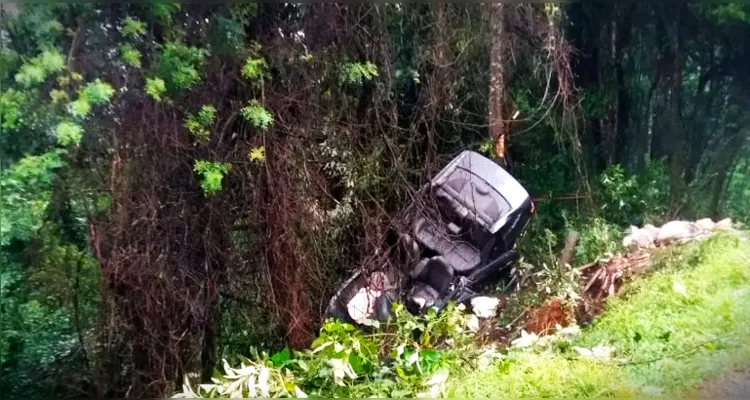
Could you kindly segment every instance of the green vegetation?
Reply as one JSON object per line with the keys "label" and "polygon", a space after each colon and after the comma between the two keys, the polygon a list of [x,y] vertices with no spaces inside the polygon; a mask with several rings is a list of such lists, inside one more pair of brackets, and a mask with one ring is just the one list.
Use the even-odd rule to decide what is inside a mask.
{"label": "green vegetation", "polygon": [[382,327],[373,333],[366,334],[347,324],[332,320],[325,323],[318,338],[312,343],[310,350],[292,352],[286,349],[272,356],[256,355],[255,360],[243,359],[239,367],[232,367],[224,362],[223,373],[215,373],[211,384],[191,385],[187,380],[179,397],[235,398],[250,397],[345,397],[350,398],[373,397],[407,397],[444,394],[446,380],[467,362],[477,361],[482,354],[472,346],[472,335],[467,329],[467,318],[461,307],[449,307],[438,316],[433,312],[422,317],[415,317],[408,313],[403,306],[395,304],[394,314],[398,323]]}
{"label": "green vegetation", "polygon": [[[148,3],[30,3],[0,6],[0,394],[4,397],[164,397],[178,391],[187,373],[193,391],[209,383],[215,367],[246,365],[234,374],[248,382],[269,373],[269,394],[411,396],[445,388],[427,381],[458,378],[459,369],[486,363],[467,346],[409,337],[401,324],[363,333],[320,320],[333,291],[357,268],[376,268],[388,228],[422,185],[460,151],[471,149],[499,159],[529,191],[537,211],[518,247],[524,261],[499,288],[512,299],[498,320],[508,324],[525,308],[555,294],[567,304],[575,300],[581,265],[620,249],[622,231],[630,225],[709,217],[750,224],[750,86],[746,70],[750,52],[750,6],[741,3],[523,4],[506,7],[500,3],[360,3],[339,7],[316,3],[250,4]],[[508,383],[494,395],[517,389],[521,393],[607,395],[632,392],[632,384],[658,386],[674,394],[703,375],[696,365],[732,364],[728,349],[744,354],[724,332],[736,332],[745,315],[734,307],[743,273],[686,256],[691,268],[663,267],[681,286],[657,275],[636,285],[630,298],[613,301],[609,313],[574,341],[548,351],[512,352],[490,371]],[[569,348],[607,342],[624,358],[652,357],[703,343],[713,341],[682,366],[661,362],[659,373],[640,364],[621,366],[579,359]],[[556,265],[563,242],[572,229],[581,236],[571,267]],[[645,310],[670,309],[677,300],[685,315],[628,312],[632,300]],[[240,380],[227,369],[212,390],[226,392]],[[725,242],[710,242],[730,265],[739,253]],[[404,320],[423,335],[436,319]],[[580,381],[567,380],[556,367],[587,373]],[[469,376],[456,393],[474,393],[474,379]],[[700,268],[727,279],[697,279]],[[265,349],[276,356],[253,355],[252,348]],[[684,287],[688,298],[668,291]],[[566,383],[549,387],[558,376]],[[551,365],[517,369],[514,365]]]}
{"label": "green vegetation", "polygon": [[189,114],[185,122],[185,126],[193,136],[194,136],[200,141],[207,141],[210,137],[210,129],[216,118],[216,109],[210,105],[204,105],[195,116]]}
{"label": "green vegetation", "polygon": [[179,43],[167,43],[162,51],[159,62],[156,67],[157,74],[165,80],[168,88],[173,89],[188,89],[201,81],[200,73],[205,59],[209,54],[208,50],[189,46]]}
{"label": "green vegetation", "polygon": [[15,77],[17,82],[25,86],[29,86],[41,84],[51,74],[61,71],[65,66],[65,58],[59,51],[53,50],[45,50],[39,55],[31,59],[22,65]]}
{"label": "green vegetation", "polygon": [[218,162],[214,162],[203,160],[197,160],[195,163],[194,171],[201,176],[201,187],[206,195],[212,195],[221,190],[222,188],[222,181],[224,177],[231,170],[231,164]]}
{"label": "green vegetation", "polygon": [[129,44],[125,44],[120,47],[120,56],[123,62],[132,67],[138,68],[141,67],[141,54],[133,45]]}
{"label": "green vegetation", "polygon": [[257,80],[261,78],[267,68],[267,65],[264,59],[260,58],[248,58],[242,68],[241,72],[243,77],[249,80]]}
{"label": "green vegetation", "polygon": [[365,63],[345,63],[342,67],[340,74],[340,78],[342,82],[352,84],[360,84],[365,81],[369,81],[378,75],[377,66],[369,61]]}
{"label": "green vegetation", "polygon": [[[452,382],[450,393],[458,397],[631,397],[656,395],[680,396],[707,378],[737,369],[750,367],[750,351],[746,339],[750,325],[750,312],[746,306],[750,298],[750,248],[747,236],[714,238],[685,248],[664,250],[652,267],[655,271],[651,276],[636,280],[621,296],[609,300],[604,314],[577,336],[556,339],[527,349],[514,349],[498,364],[480,373],[470,372]],[[579,353],[576,348],[589,349],[612,347],[611,355],[598,360]]]}
{"label": "green vegetation", "polygon": [[144,35],[146,32],[146,27],[144,23],[138,20],[131,17],[126,17],[122,22],[122,32],[124,36],[135,36]]}
{"label": "green vegetation", "polygon": [[265,130],[272,126],[274,121],[272,115],[266,109],[262,107],[258,101],[252,100],[247,106],[242,108],[240,112],[244,119],[249,122],[255,127],[262,130]]}
{"label": "green vegetation", "polygon": [[162,99],[162,97],[166,90],[166,85],[165,81],[159,78],[146,78],[145,92],[155,100],[155,101],[160,102]]}
{"label": "green vegetation", "polygon": [[82,128],[75,124],[68,122],[61,122],[56,129],[56,135],[58,143],[63,146],[77,145],[80,141],[83,135]]}

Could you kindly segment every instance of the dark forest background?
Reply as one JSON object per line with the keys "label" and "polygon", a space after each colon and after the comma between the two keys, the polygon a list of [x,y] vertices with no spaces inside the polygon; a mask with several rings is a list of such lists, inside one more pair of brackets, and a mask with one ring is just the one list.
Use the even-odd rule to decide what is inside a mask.
{"label": "dark forest background", "polygon": [[249,354],[251,348],[307,347],[320,325],[322,312],[336,286],[376,253],[393,216],[410,201],[413,191],[462,150],[474,149],[498,160],[530,190],[538,211],[520,247],[526,263],[551,265],[569,229],[582,235],[575,261],[583,263],[618,244],[617,236],[626,226],[676,218],[727,217],[750,222],[750,112],[750,5],[736,3],[578,3],[568,4],[47,4],[3,5],[0,26],[0,389],[8,397],[72,396],[157,397],[171,392],[187,372],[209,374],[218,361]]}

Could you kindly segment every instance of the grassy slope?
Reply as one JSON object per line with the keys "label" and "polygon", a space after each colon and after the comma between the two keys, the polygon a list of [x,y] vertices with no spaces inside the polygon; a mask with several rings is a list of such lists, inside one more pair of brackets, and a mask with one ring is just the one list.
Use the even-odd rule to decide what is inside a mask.
{"label": "grassy slope", "polygon": [[[743,237],[714,237],[705,242],[667,251],[654,264],[654,273],[633,283],[623,295],[610,301],[604,314],[569,344],[562,342],[544,349],[511,352],[505,362],[480,372],[468,372],[465,376],[452,382],[449,394],[459,397],[594,397],[610,396],[625,397],[659,393],[670,395],[684,394],[704,379],[735,369],[750,367],[750,282],[750,241]],[[614,346],[616,361],[597,362],[580,359],[571,346],[590,348],[602,344]]]}

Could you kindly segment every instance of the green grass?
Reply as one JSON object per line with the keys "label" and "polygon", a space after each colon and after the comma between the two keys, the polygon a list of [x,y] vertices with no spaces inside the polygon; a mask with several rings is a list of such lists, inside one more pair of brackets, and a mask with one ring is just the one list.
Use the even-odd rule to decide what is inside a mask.
{"label": "green grass", "polygon": [[[732,370],[750,367],[750,344],[746,338],[750,336],[750,240],[737,236],[724,236],[676,249],[668,250],[655,258],[650,275],[635,281],[620,297],[609,300],[604,314],[570,343],[560,340],[550,345],[523,351],[511,350],[503,362],[482,371],[466,371],[466,375],[451,382],[450,395],[460,397],[624,397],[650,395],[657,393],[674,396],[687,393],[703,380]],[[616,348],[612,361],[592,361],[580,358],[572,346],[591,348],[599,345],[607,345]]]}

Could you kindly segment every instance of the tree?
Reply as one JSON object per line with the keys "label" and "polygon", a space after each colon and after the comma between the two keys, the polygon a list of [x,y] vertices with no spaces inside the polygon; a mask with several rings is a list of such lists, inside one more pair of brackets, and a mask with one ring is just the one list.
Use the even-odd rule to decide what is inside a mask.
{"label": "tree", "polygon": [[503,108],[505,104],[505,72],[504,70],[506,62],[505,55],[505,43],[507,39],[505,32],[505,9],[506,5],[501,2],[489,4],[490,10],[491,38],[490,62],[489,73],[490,77],[489,86],[489,109],[488,116],[490,136],[495,143],[495,152],[502,162],[505,162],[505,157],[506,135],[507,133],[505,117],[503,113]]}

